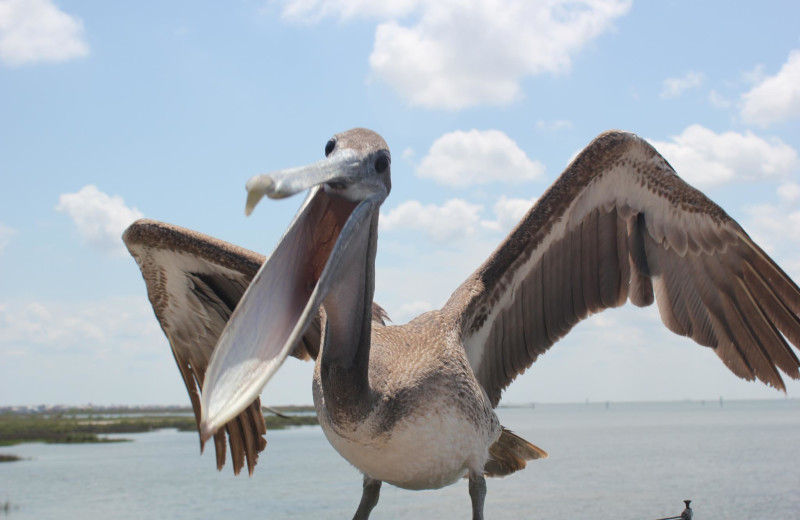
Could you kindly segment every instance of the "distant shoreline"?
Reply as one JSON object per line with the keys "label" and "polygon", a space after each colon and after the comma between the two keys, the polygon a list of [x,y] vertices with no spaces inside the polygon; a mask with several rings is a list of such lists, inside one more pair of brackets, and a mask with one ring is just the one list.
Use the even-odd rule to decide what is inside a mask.
{"label": "distant shoreline", "polygon": [[[191,407],[183,405],[125,405],[121,404],[101,405],[86,404],[82,405],[64,404],[40,404],[36,405],[8,405],[0,406],[0,415],[8,413],[16,414],[21,413],[41,414],[56,413],[67,415],[84,414],[144,414],[151,415],[192,414]],[[569,405],[602,404],[608,403],[619,404],[697,403],[714,403],[722,399],[726,402],[747,402],[790,401],[800,399],[792,396],[769,398],[730,398],[723,396],[702,399],[694,398],[663,400],[612,400],[589,398],[583,401],[540,401],[501,403],[497,408],[523,408],[541,405]],[[261,407],[266,416],[273,410],[284,414],[311,413],[316,412],[313,404]]]}
{"label": "distant shoreline", "polygon": [[[80,405],[68,404],[7,405],[0,406],[0,414],[11,413],[50,413],[73,414],[99,413],[120,414],[133,414],[138,413],[159,414],[192,413],[192,408],[185,405],[126,405],[122,404],[98,405],[89,403]],[[286,405],[282,406],[262,407],[262,411],[269,413],[270,409],[289,414],[294,413],[311,412],[315,410],[313,405]]]}
{"label": "distant shoreline", "polygon": [[[130,439],[103,436],[110,434],[141,433],[155,430],[173,428],[182,431],[198,431],[191,407],[123,407],[40,407],[28,410],[20,407],[8,407],[0,413],[0,447],[32,442],[59,444],[125,442]],[[312,407],[293,406],[275,408],[282,416],[277,416],[268,410],[263,413],[267,430],[283,429],[287,427],[318,424]]]}
{"label": "distant shoreline", "polygon": [[727,403],[753,403],[798,401],[800,398],[787,396],[786,397],[766,398],[728,398],[724,396],[719,396],[715,398],[701,399],[647,400],[638,401],[632,400],[613,400],[587,399],[583,401],[553,402],[538,401],[525,403],[501,403],[497,408],[509,409],[518,408],[523,408],[542,405],[543,406],[561,406],[584,405],[604,405],[607,403],[619,405],[637,405],[682,404],[692,403],[703,404],[710,404],[722,402]]}

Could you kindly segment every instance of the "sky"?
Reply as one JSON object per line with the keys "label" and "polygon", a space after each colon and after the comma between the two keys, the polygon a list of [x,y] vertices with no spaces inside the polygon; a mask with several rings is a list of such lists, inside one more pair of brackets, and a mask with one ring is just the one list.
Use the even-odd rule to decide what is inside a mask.
{"label": "sky", "polygon": [[[330,135],[356,126],[382,133],[392,151],[393,192],[382,207],[375,298],[398,324],[444,303],[452,291],[477,268],[577,152],[605,129],[629,130],[651,141],[683,177],[721,205],[797,281],[800,277],[800,3],[793,0],[731,3],[726,1],[530,0],[290,0],[97,2],[73,0],[0,0],[0,404],[189,404],[169,347],[151,310],[139,270],[119,239],[125,227],[140,216],[175,223],[268,255],[300,205],[303,197],[263,202],[249,219],[244,217],[245,181],[256,174],[318,160]],[[665,330],[654,307],[629,307],[601,313],[581,323],[508,388],[503,403],[762,398],[784,398],[784,393],[734,377],[712,351]],[[266,405],[311,403],[311,365],[290,358],[261,394]],[[800,397],[800,383],[787,381],[787,397]]]}

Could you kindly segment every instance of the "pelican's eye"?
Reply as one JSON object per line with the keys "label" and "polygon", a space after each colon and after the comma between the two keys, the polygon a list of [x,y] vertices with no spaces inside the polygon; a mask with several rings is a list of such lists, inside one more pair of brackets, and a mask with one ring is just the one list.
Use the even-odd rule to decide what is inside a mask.
{"label": "pelican's eye", "polygon": [[326,157],[330,155],[334,149],[336,144],[336,140],[332,138],[326,143],[325,150],[325,155]]}
{"label": "pelican's eye", "polygon": [[375,169],[377,173],[381,174],[385,172],[389,168],[390,162],[389,158],[385,155],[380,155],[382,156],[378,157],[375,163]]}

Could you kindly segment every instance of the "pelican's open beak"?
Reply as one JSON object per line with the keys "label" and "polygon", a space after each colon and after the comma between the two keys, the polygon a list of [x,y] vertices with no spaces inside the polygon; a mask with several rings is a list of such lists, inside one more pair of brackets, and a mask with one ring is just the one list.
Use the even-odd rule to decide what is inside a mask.
{"label": "pelican's open beak", "polygon": [[317,313],[332,278],[331,274],[339,263],[354,233],[370,219],[381,203],[374,197],[353,201],[336,194],[339,188],[359,182],[363,177],[361,162],[351,150],[344,151],[306,167],[294,168],[255,177],[247,182],[248,196],[246,210],[248,215],[262,197],[283,198],[311,188],[308,196],[278,246],[256,275],[224,329],[214,350],[202,389],[201,408],[201,438],[204,442],[218,429],[238,414],[255,399],[298,342]]}

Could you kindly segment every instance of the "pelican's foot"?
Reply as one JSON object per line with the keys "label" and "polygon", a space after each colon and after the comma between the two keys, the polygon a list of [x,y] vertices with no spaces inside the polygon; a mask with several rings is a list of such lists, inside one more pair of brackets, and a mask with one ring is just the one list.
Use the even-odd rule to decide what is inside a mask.
{"label": "pelican's foot", "polygon": [[483,513],[485,497],[487,492],[486,482],[482,473],[476,473],[470,472],[469,477],[469,493],[471,498],[473,515],[473,520],[483,520],[484,516]]}
{"label": "pelican's foot", "polygon": [[368,520],[371,512],[378,503],[380,490],[382,482],[379,480],[371,479],[365,475],[363,482],[363,489],[361,501],[355,514],[352,520]]}

